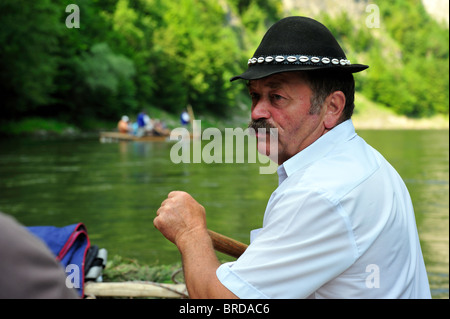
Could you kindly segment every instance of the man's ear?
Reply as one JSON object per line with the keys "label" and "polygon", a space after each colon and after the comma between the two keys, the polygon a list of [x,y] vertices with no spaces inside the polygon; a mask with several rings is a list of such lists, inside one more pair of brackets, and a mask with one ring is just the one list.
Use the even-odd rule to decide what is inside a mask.
{"label": "man's ear", "polygon": [[325,128],[329,130],[336,126],[339,122],[345,106],[346,99],[344,93],[341,91],[335,91],[328,96],[325,103],[326,109],[324,118],[324,122]]}

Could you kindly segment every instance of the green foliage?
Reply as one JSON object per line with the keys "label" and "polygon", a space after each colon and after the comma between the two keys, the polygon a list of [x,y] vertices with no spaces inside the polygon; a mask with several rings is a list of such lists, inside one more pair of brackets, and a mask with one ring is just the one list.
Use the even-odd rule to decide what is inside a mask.
{"label": "green foliage", "polygon": [[233,102],[233,88],[228,84],[230,75],[236,69],[235,62],[239,57],[238,47],[233,32],[225,26],[225,15],[222,9],[215,0],[203,1],[184,0],[176,2],[165,2],[162,9],[161,22],[162,26],[154,32],[155,51],[158,53],[155,57],[156,72],[162,76],[155,77],[157,89],[157,99],[154,103],[168,110],[180,111],[188,104],[192,104],[197,111],[212,110],[217,113],[223,113]]}
{"label": "green foliage", "polygon": [[442,27],[426,14],[420,0],[399,0],[388,2],[378,2],[381,15],[381,29],[371,29],[358,21],[354,21],[345,13],[334,18],[324,15],[321,19],[337,37],[352,61],[370,65],[369,69],[357,75],[357,89],[370,99],[378,103],[384,104],[399,114],[403,114],[412,117],[423,117],[439,114],[449,114],[449,30]]}
{"label": "green foliage", "polygon": [[37,133],[48,134],[56,133],[57,134],[64,134],[64,132],[73,132],[75,129],[71,125],[54,120],[34,117],[29,117],[18,121],[10,121],[6,123],[2,123],[0,126],[0,135],[6,135],[4,136],[12,135],[33,134]]}
{"label": "green foliage", "polygon": [[107,263],[102,275],[105,282],[139,281],[147,281],[163,283],[173,283],[172,277],[176,274],[175,280],[179,281],[183,281],[182,275],[176,275],[180,269],[181,269],[181,264],[154,266],[140,264],[135,260],[123,258],[119,256],[113,256]]}
{"label": "green foliage", "polygon": [[449,106],[449,32],[428,16],[423,7],[420,0],[401,0],[389,5],[379,4],[385,22],[387,31],[400,46],[402,54],[401,60],[402,66],[399,70],[398,81],[393,83],[400,84],[396,91],[391,94],[391,101],[385,105],[391,106],[399,113],[417,117],[431,115],[438,113],[448,114]]}
{"label": "green foliage", "polygon": [[0,94],[2,98],[2,117],[9,118],[18,118],[27,111],[33,111],[38,107],[52,102],[52,94],[57,89],[53,83],[53,79],[57,71],[58,63],[58,53],[57,40],[61,33],[62,28],[58,21],[57,9],[51,5],[51,0],[35,1],[23,5],[14,0],[5,0],[0,2],[0,19],[1,23],[0,34]]}
{"label": "green foliage", "polygon": [[[2,0],[0,4],[0,44],[0,93],[2,97],[2,121],[10,121],[32,116],[57,119],[62,122],[80,124],[95,120],[116,120],[123,114],[135,115],[142,109],[159,109],[176,114],[190,103],[197,114],[207,113],[221,116],[231,114],[230,109],[240,97],[243,86],[229,84],[229,78],[242,72],[267,28],[283,15],[281,0],[185,0],[178,1],[156,0],[81,0],[77,1],[57,0],[30,1],[27,5],[15,0]],[[371,68],[357,76],[357,90],[376,102],[384,104],[399,113],[411,116],[426,116],[438,113],[448,114],[449,58],[449,32],[426,14],[420,0],[397,0],[377,3],[381,11],[381,30],[369,29],[345,14],[332,18],[324,14],[319,19],[337,36],[351,60],[369,64]],[[65,21],[69,13],[64,11],[69,3],[76,3],[80,9],[80,28],[66,28]]]}
{"label": "green foliage", "polygon": [[257,8],[257,10],[262,12],[265,14],[260,18],[266,23],[275,21],[281,18],[282,6],[282,1],[276,0],[228,0],[228,3],[238,12],[240,16],[244,15],[246,12],[254,10]]}
{"label": "green foliage", "polygon": [[121,113],[123,108],[128,109],[132,109],[135,104],[133,97],[135,89],[132,79],[135,73],[134,65],[132,61],[121,55],[114,54],[106,43],[100,43],[94,45],[89,52],[83,52],[78,60],[76,60],[76,66],[82,75],[83,81],[80,86],[83,90],[83,96],[90,97],[90,99],[86,100],[86,104],[97,105],[107,104],[108,108],[98,110],[93,116],[98,115],[103,115],[107,117],[106,111],[116,115]]}

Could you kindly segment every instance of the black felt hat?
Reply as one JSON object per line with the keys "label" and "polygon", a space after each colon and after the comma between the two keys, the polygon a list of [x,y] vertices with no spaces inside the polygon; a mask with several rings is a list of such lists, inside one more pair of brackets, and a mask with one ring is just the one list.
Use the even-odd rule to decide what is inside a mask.
{"label": "black felt hat", "polygon": [[346,55],[333,35],[324,25],[317,21],[306,17],[287,17],[277,22],[268,30],[254,54],[252,58],[248,60],[248,69],[240,75],[233,77],[230,81],[240,79],[249,80],[258,79],[281,72],[292,71],[303,71],[323,69],[337,70],[352,73],[359,72],[367,68],[367,65],[356,64],[352,64],[347,60]]}

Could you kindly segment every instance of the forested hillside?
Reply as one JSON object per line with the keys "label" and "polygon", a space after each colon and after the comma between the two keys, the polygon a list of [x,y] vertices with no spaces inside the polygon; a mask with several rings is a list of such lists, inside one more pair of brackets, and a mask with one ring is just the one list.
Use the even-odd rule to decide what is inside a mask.
{"label": "forested hillside", "polygon": [[[89,119],[116,120],[123,114],[136,114],[143,108],[159,108],[169,112],[178,113],[190,103],[198,113],[208,112],[221,116],[231,114],[237,100],[242,97],[243,85],[231,85],[228,78],[243,71],[266,29],[277,20],[293,12],[286,12],[282,0],[83,0],[79,1],[51,0],[28,1],[0,0],[0,91],[2,102],[0,123],[19,120],[29,116],[55,119],[81,126]],[[343,45],[351,61],[370,65],[369,70],[358,75],[357,90],[373,101],[386,105],[398,113],[414,117],[449,114],[449,29],[437,23],[427,14],[419,0],[397,0],[393,1],[375,1],[380,10],[380,26],[373,29],[344,11],[336,16],[323,11],[317,18],[329,27]],[[74,12],[65,8],[72,3],[79,7],[79,28],[74,27]]]}

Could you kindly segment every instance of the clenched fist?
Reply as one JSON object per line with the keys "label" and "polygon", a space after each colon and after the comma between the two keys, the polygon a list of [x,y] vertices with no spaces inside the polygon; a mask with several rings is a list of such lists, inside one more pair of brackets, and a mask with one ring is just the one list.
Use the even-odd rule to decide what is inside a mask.
{"label": "clenched fist", "polygon": [[176,245],[180,249],[182,245],[190,240],[193,240],[197,234],[207,235],[206,216],[204,207],[197,202],[192,196],[185,192],[179,191],[170,192],[167,199],[163,201],[156,213],[156,217],[154,220],[154,225],[165,237]]}

